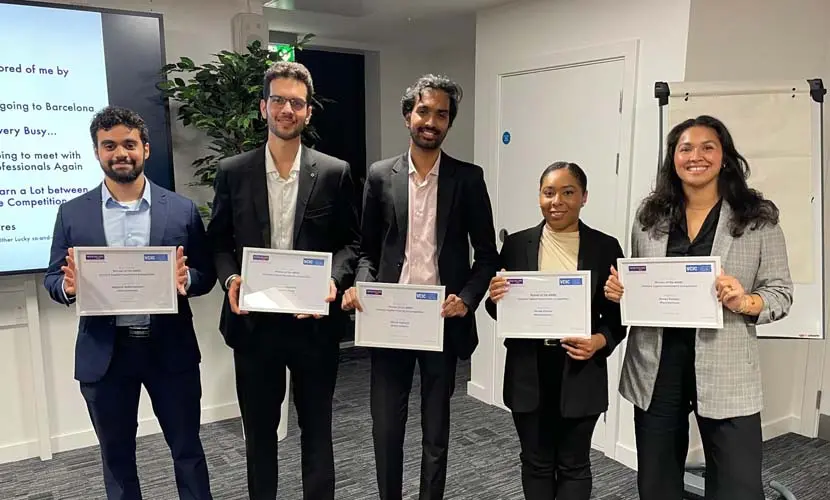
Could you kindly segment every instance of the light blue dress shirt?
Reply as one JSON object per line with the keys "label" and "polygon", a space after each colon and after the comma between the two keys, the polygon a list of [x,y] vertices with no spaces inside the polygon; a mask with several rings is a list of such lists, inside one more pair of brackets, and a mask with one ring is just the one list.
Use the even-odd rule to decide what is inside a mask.
{"label": "light blue dress shirt", "polygon": [[[115,200],[104,182],[101,189],[102,197],[102,204],[103,224],[107,245],[111,247],[128,247],[149,246],[151,219],[150,211],[151,203],[151,188],[146,182],[142,197],[138,200],[129,204]],[[116,317],[116,326],[150,326],[150,315],[124,315]]]}
{"label": "light blue dress shirt", "polygon": [[[103,224],[107,246],[120,247],[149,246],[151,219],[150,207],[151,203],[151,187],[145,182],[145,189],[141,199],[128,204],[120,202],[114,199],[105,182],[101,183]],[[150,315],[123,315],[116,317],[116,326],[150,326]],[[188,290],[191,284],[191,276],[188,269],[184,289]],[[68,297],[64,289],[64,297],[69,304],[74,303],[75,297]]]}

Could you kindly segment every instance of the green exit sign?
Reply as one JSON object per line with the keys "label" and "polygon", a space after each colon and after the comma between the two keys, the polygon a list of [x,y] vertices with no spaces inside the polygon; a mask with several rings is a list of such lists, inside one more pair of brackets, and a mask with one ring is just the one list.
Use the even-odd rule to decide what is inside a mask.
{"label": "green exit sign", "polygon": [[269,51],[278,53],[281,60],[286,61],[295,61],[295,51],[293,46],[289,44],[269,43]]}

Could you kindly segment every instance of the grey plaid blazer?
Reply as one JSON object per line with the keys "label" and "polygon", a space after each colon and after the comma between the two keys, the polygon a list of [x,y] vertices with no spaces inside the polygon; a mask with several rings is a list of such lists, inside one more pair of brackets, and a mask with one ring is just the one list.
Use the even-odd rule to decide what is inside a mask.
{"label": "grey plaid blazer", "polygon": [[[763,297],[764,307],[758,318],[749,318],[724,309],[724,329],[697,329],[695,345],[695,361],[698,415],[708,418],[720,419],[749,415],[759,412],[763,406],[758,347],[755,325],[769,323],[787,316],[791,305],[793,288],[789,270],[785,240],[781,226],[766,226],[753,231],[747,228],[742,236],[733,239],[730,232],[732,211],[725,200],[722,204],[711,255],[720,257],[725,273],[736,277],[746,290]],[[630,327],[620,384],[620,391],[623,397],[645,411],[650,405],[661,356],[663,329],[650,327]],[[668,234],[661,234],[656,238],[640,228],[636,219],[632,231],[632,257],[666,257]]]}

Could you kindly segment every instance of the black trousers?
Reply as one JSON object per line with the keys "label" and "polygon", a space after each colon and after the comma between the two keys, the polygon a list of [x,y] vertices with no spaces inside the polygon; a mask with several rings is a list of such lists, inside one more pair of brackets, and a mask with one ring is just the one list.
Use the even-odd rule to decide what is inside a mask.
{"label": "black trousers", "polygon": [[561,412],[561,388],[565,352],[559,345],[540,347],[538,356],[539,388],[539,406],[533,412],[513,412],[513,417],[521,445],[522,486],[526,500],[589,500],[592,489],[592,476],[590,460],[591,440],[599,415],[595,415],[578,418],[563,418]]}
{"label": "black trousers", "polygon": [[[638,459],[638,486],[641,500],[679,500],[683,498],[683,478],[689,443],[689,413],[696,410],[697,395],[694,362],[695,332],[686,330],[665,330],[661,359],[651,404],[646,412],[635,407],[635,429]],[[705,500],[764,500],[761,475],[762,455],[761,414],[722,419],[704,418],[696,414],[706,461],[705,486]]]}
{"label": "black trousers", "polygon": [[325,323],[328,319],[307,319],[299,320],[287,315],[275,315],[266,326],[250,334],[256,336],[249,349],[234,351],[237,394],[245,433],[248,489],[251,500],[273,500],[277,497],[278,475],[278,440],[277,433],[286,386],[286,365],[291,372],[294,400],[301,436],[301,462],[304,500],[333,500],[335,479],[332,437],[332,403],[339,359],[339,343],[337,334]]}
{"label": "black trousers", "polygon": [[109,500],[138,500],[142,499],[136,467],[136,438],[139,401],[142,383],[147,390],[152,406],[172,455],[179,499],[206,500],[211,498],[207,464],[199,435],[201,386],[198,366],[176,373],[166,372],[158,361],[152,338],[129,338],[120,328],[108,372],[96,383],[81,383],[80,388],[100,444],[106,493]]}
{"label": "black trousers", "polygon": [[456,367],[456,356],[450,352],[436,352],[384,349],[371,349],[371,412],[373,423],[373,437],[379,495],[381,500],[402,500],[403,462],[403,448],[408,411],[408,405],[416,360],[420,368],[421,386],[421,403],[422,451],[419,500],[439,500],[443,498],[446,483],[450,412],[450,400],[454,391]]}

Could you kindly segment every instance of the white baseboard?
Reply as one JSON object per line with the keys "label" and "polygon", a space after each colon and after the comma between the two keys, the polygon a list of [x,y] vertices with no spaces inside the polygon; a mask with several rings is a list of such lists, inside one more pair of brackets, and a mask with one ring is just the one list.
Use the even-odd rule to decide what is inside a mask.
{"label": "white baseboard", "polygon": [[630,446],[617,441],[615,453],[613,459],[619,463],[633,470],[637,470],[637,455],[635,446]]}
{"label": "white baseboard", "polygon": [[467,384],[467,394],[485,403],[489,404],[493,404],[491,396],[489,391],[483,386],[470,380]]}
{"label": "white baseboard", "polygon": [[794,433],[798,433],[801,428],[801,418],[791,414],[790,416],[784,417],[764,423],[762,426],[762,439],[766,441],[791,432]]}
{"label": "white baseboard", "polygon": [[[51,437],[53,453],[73,450],[98,445],[98,440],[91,425],[88,429]],[[234,402],[202,409],[200,422],[204,424],[239,417],[238,403]],[[153,417],[140,420],[137,433],[138,437],[160,433],[161,429],[157,419]],[[32,456],[37,456],[37,447],[35,446],[34,451]]]}
{"label": "white baseboard", "polygon": [[[791,415],[766,422],[762,424],[762,439],[766,441],[791,432],[797,433],[801,426],[800,418],[794,415]],[[637,455],[635,446],[618,442],[616,446],[614,460],[629,468],[637,470]],[[701,463],[705,462],[702,446],[698,445],[690,449],[687,462],[692,463],[696,462]]]}
{"label": "white baseboard", "polygon": [[32,439],[32,440],[11,444],[0,446],[0,464],[18,461],[38,456],[39,449],[37,439]]}

